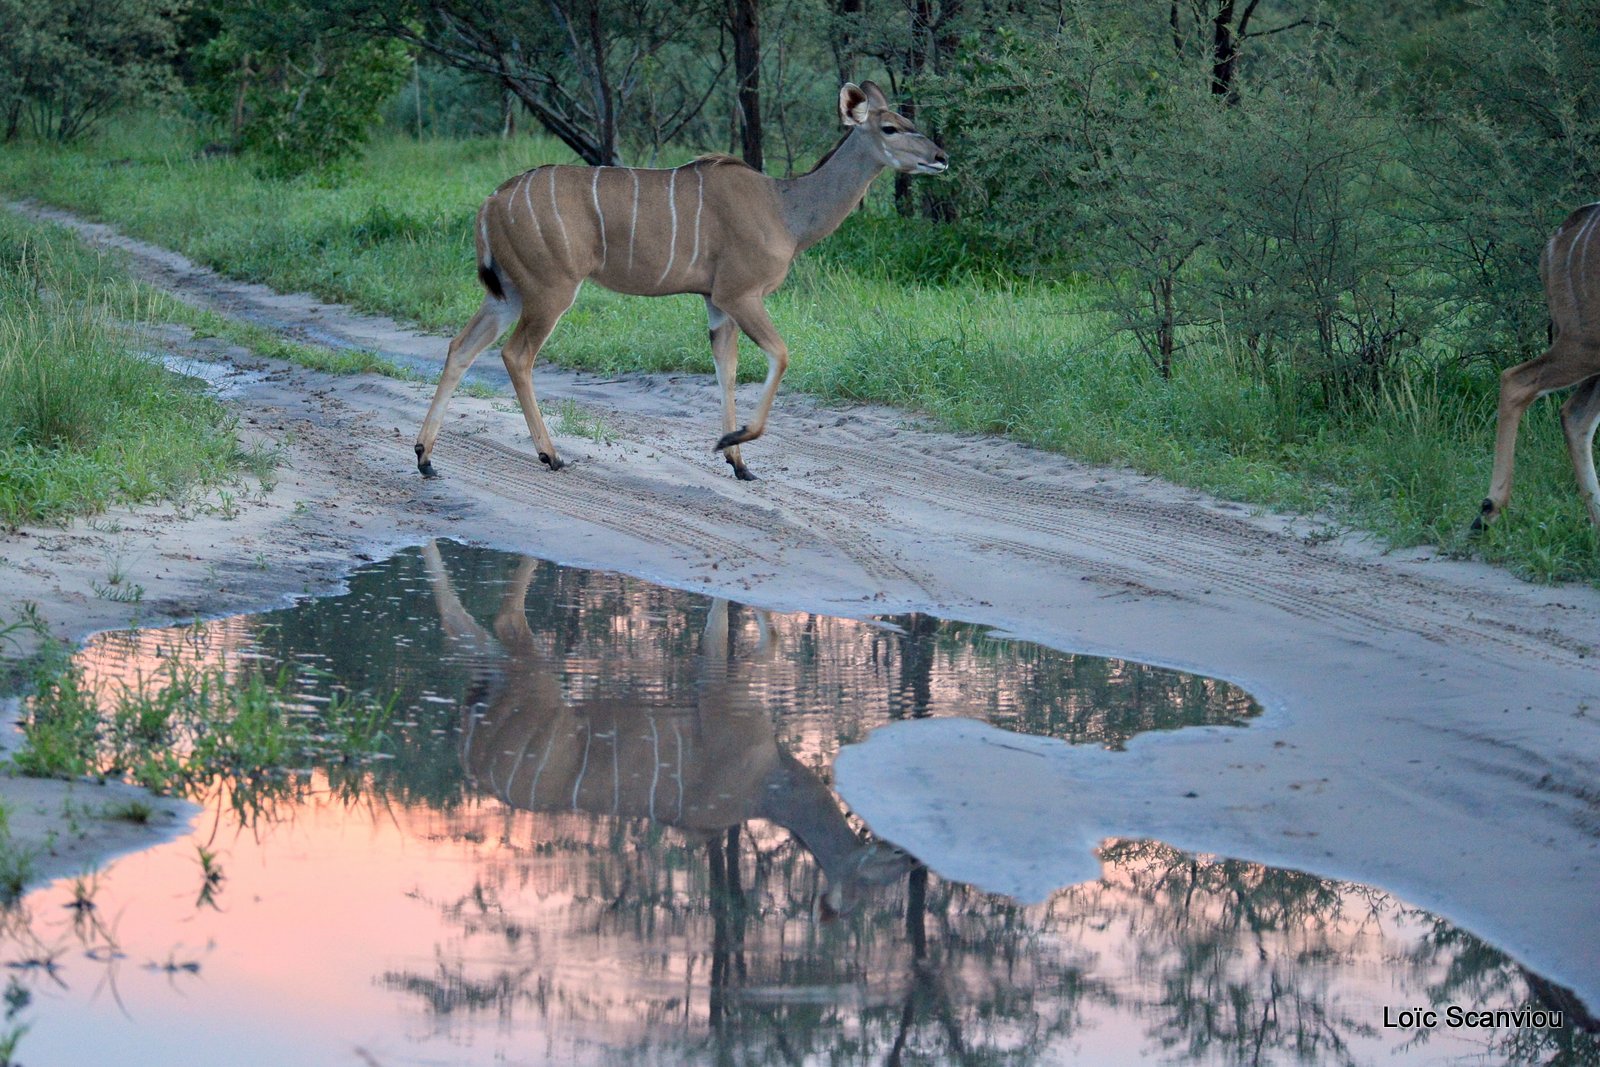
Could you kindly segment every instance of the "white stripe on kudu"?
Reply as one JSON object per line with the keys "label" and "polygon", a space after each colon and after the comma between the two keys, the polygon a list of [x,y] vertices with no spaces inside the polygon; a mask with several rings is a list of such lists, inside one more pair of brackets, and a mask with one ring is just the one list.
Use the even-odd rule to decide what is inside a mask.
{"label": "white stripe on kudu", "polygon": [[630,169],[629,172],[633,185],[632,213],[630,218],[628,267],[631,273],[634,267],[635,245],[639,204],[639,179],[637,170]]}
{"label": "white stripe on kudu", "polygon": [[696,173],[698,181],[697,192],[697,204],[695,216],[694,244],[690,262],[691,266],[697,263],[700,255],[701,233],[701,221],[704,205],[704,171],[703,167],[696,167]]}
{"label": "white stripe on kudu", "polygon": [[530,171],[525,176],[522,185],[522,194],[536,235],[541,245],[543,241],[542,227],[538,218],[538,214],[534,209],[530,193],[533,175],[537,171]]}
{"label": "white stripe on kudu", "polygon": [[591,187],[591,194],[597,219],[597,224],[601,241],[601,259],[599,269],[604,269],[608,258],[608,248],[604,217],[598,192],[598,184],[601,168],[596,167],[594,171]]}
{"label": "white stripe on kudu", "polygon": [[552,165],[549,169],[550,177],[549,186],[553,217],[560,232],[564,248],[570,261],[571,257],[571,246],[557,200],[556,180],[558,168]]}
{"label": "white stripe on kudu", "polygon": [[668,258],[660,276],[657,280],[657,286],[665,281],[672,268],[675,257],[675,251],[677,231],[677,218],[675,196],[675,183],[678,170],[674,169],[670,173],[667,198],[669,207],[671,220]]}
{"label": "white stripe on kudu", "polygon": [[[848,132],[814,169],[792,179],[773,179],[729,156],[708,156],[669,170],[553,165],[535,168],[495,189],[492,209],[479,216],[477,238],[486,248],[478,273],[488,291],[505,299],[489,299],[451,344],[433,399],[413,447],[423,475],[435,476],[431,457],[451,394],[476,356],[514,325],[501,350],[539,459],[555,470],[564,466],[542,417],[533,386],[532,369],[539,352],[584,280],[593,276],[618,292],[654,296],[695,292],[734,323],[768,358],[768,370],[756,407],[743,424],[737,419],[734,386],[738,347],[733,328],[713,329],[711,343],[722,392],[722,432],[715,445],[740,479],[751,479],[739,447],[762,436],[788,360],[788,347],[768,316],[763,301],[784,281],[798,253],[832,233],[854,209],[886,165],[906,174],[937,174],[947,170],[946,154],[891,108],[876,84],[843,85],[836,112]],[[612,217],[618,217],[629,192],[612,170],[625,170],[631,183],[626,262],[610,262],[611,225],[605,213],[609,196]],[[693,177],[692,238],[687,188],[681,218],[676,185]],[[685,239],[684,260],[678,261],[679,238]]]}

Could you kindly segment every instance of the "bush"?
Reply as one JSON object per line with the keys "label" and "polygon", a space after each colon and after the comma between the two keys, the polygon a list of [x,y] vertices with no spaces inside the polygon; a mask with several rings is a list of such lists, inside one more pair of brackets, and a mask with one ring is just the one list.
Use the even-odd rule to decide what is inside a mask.
{"label": "bush", "polygon": [[85,134],[120,106],[149,99],[175,85],[168,63],[175,47],[174,0],[124,0],[110,5],[88,0],[0,0],[0,105],[0,135],[9,142],[26,126],[42,138],[65,143]]}
{"label": "bush", "polygon": [[204,110],[228,125],[239,146],[253,153],[264,176],[287,178],[311,172],[330,174],[353,157],[366,141],[383,105],[401,85],[410,64],[400,44],[339,33],[325,10],[304,3],[257,0],[251,4],[218,6],[218,32],[197,49],[194,59],[194,97]]}

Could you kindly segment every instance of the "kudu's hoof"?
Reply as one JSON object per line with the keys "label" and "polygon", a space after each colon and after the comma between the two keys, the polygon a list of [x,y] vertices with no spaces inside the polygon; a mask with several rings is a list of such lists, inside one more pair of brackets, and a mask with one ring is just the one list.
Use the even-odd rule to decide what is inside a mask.
{"label": "kudu's hoof", "polygon": [[438,476],[436,471],[430,459],[423,459],[424,450],[422,445],[419,444],[413,447],[417,458],[417,467],[420,473],[426,478],[434,478]]}
{"label": "kudu's hoof", "polygon": [[557,471],[563,468],[566,464],[560,459],[544,452],[538,454],[540,461],[552,471]]}
{"label": "kudu's hoof", "polygon": [[742,464],[734,464],[733,469],[736,479],[743,481],[755,481],[759,479]]}
{"label": "kudu's hoof", "polygon": [[1485,530],[1496,514],[1496,509],[1492,500],[1486,498],[1480,506],[1480,511],[1473,521],[1469,529],[1469,533],[1475,535]]}
{"label": "kudu's hoof", "polygon": [[718,452],[730,447],[744,443],[755,438],[749,432],[748,426],[742,426],[738,429],[724,434],[715,445],[713,451]]}

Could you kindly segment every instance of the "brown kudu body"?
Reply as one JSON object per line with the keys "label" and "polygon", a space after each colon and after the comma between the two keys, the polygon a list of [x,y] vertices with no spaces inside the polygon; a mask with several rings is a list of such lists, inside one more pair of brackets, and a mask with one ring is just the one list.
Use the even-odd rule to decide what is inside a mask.
{"label": "brown kudu body", "polygon": [[[473,319],[451,343],[437,389],[414,447],[420,472],[433,476],[431,455],[449,398],[474,358],[515,322],[501,353],[541,460],[555,470],[563,466],[540,413],[530,375],[537,354],[586,279],[625,294],[648,296],[695,293],[705,298],[714,360],[723,400],[723,433],[716,445],[741,479],[751,479],[738,447],[762,434],[789,352],[765,310],[764,299],[780,286],[797,254],[834,231],[862,199],[873,179],[887,166],[908,173],[941,173],[947,166],[945,153],[890,108],[876,84],[842,87],[839,113],[850,131],[813,171],[792,179],[774,180],[729,157],[708,157],[671,170],[560,166],[539,167],[507,181],[484,203],[477,217],[478,274],[489,294]],[[769,371],[754,416],[742,427],[734,415],[738,333],[742,331],[766,353]]]}
{"label": "brown kudu body", "polygon": [[1552,342],[1544,355],[1506,370],[1501,377],[1495,457],[1490,490],[1472,527],[1480,529],[1505,509],[1511,493],[1517,431],[1524,411],[1537,397],[1576,386],[1561,410],[1561,421],[1578,484],[1592,523],[1600,530],[1600,491],[1593,457],[1593,441],[1600,418],[1600,203],[1573,211],[1547,243],[1540,258],[1540,271],[1550,316]]}
{"label": "brown kudu body", "polygon": [[543,648],[528,625],[525,601],[537,560],[526,559],[506,588],[491,634],[476,622],[454,592],[437,546],[431,543],[422,549],[426,571],[446,635],[473,663],[481,700],[464,708],[459,750],[464,770],[479,788],[517,809],[539,812],[576,812],[647,819],[680,830],[693,841],[711,841],[751,819],[765,819],[791,832],[817,860],[827,884],[818,906],[823,913],[848,911],[864,890],[902,878],[914,865],[904,852],[857,833],[826,783],[778,742],[773,715],[761,698],[767,680],[762,670],[777,649],[769,618],[759,611],[760,643],[747,659],[729,655],[729,603],[714,600],[702,638],[692,699],[646,698],[664,691],[658,662],[625,658],[589,660],[608,677],[608,694],[576,698],[564,693],[559,660]]}

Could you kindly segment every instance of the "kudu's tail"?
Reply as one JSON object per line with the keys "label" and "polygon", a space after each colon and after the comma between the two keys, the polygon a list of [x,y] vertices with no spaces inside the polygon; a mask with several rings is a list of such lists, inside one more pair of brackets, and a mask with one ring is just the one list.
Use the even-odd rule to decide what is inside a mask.
{"label": "kudu's tail", "polygon": [[486,215],[490,202],[486,202],[480,209],[478,217],[478,237],[477,244],[479,280],[490,294],[497,299],[504,300],[506,296],[503,285],[496,269],[489,243]]}

